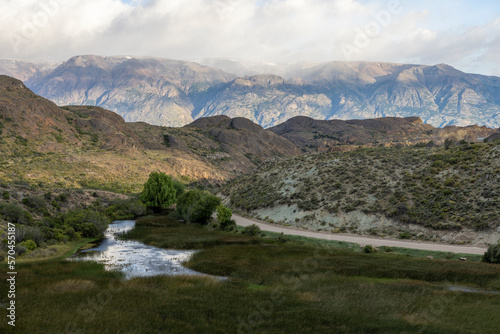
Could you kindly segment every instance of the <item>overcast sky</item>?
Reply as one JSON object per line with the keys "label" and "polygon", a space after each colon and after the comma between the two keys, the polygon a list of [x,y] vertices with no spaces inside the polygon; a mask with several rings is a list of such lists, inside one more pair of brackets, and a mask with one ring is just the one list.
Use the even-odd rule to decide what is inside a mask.
{"label": "overcast sky", "polygon": [[418,1],[330,0],[79,0],[0,0],[0,58],[11,58],[25,60],[63,60],[79,54],[152,56],[179,59],[190,59],[219,57],[271,62],[330,61],[359,60],[427,64],[447,63],[463,71],[500,76],[500,0],[422,0]]}

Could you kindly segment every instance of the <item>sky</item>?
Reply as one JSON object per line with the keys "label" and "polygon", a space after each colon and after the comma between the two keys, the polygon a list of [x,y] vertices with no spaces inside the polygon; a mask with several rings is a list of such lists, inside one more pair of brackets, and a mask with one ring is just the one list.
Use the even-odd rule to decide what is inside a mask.
{"label": "sky", "polygon": [[23,60],[40,60],[61,61],[76,55],[90,54],[110,56],[116,55],[147,56],[187,60],[206,58],[224,58],[281,63],[339,61],[368,61],[425,64],[431,65],[445,63],[466,72],[500,76],[500,0],[419,0],[204,0],[0,0],[0,58]]}

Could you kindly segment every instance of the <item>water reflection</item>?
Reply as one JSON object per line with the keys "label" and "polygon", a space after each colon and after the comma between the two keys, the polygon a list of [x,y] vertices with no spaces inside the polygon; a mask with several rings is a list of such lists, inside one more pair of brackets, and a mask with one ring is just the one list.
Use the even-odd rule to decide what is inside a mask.
{"label": "water reflection", "polygon": [[126,279],[137,277],[145,277],[159,275],[206,275],[186,268],[181,264],[188,261],[195,251],[189,250],[167,250],[147,245],[137,241],[122,240],[118,239],[119,235],[131,230],[135,225],[135,221],[116,221],[109,225],[105,233],[105,237],[97,247],[82,251],[69,258],[69,260],[78,261],[95,261],[104,264],[106,270],[119,270],[123,272]]}
{"label": "water reflection", "polygon": [[500,291],[485,290],[476,288],[461,286],[450,286],[449,285],[448,290],[453,291],[471,293],[479,293],[492,295],[496,295],[500,294]]}

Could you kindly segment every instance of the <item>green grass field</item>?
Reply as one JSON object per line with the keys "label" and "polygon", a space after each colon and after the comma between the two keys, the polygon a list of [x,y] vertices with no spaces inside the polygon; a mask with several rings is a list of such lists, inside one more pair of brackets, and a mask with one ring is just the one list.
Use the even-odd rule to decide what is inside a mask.
{"label": "green grass field", "polygon": [[[100,264],[54,260],[19,264],[16,296],[17,316],[16,329],[10,328],[5,317],[0,324],[0,332],[5,333],[488,333],[498,333],[500,294],[458,292],[449,290],[450,286],[465,286],[488,290],[500,290],[500,266],[476,262],[419,258],[386,253],[364,254],[352,250],[292,241],[281,243],[274,237],[251,237],[208,229],[195,224],[187,225],[162,218],[150,218],[141,222],[127,237],[168,248],[201,249],[186,265],[193,269],[215,275],[229,277],[225,282],[208,277],[166,277],[136,278],[125,282],[118,273],[106,272]],[[6,291],[6,265],[0,267],[0,291]],[[6,294],[2,293],[0,300],[5,311]]]}

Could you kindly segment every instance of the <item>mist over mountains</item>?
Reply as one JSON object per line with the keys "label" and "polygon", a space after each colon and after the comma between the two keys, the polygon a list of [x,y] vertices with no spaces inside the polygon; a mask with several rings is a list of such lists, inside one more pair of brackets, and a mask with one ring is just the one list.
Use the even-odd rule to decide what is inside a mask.
{"label": "mist over mountains", "polygon": [[11,60],[0,60],[0,73],[15,77],[23,81],[34,92],[61,105],[88,105],[99,106],[116,112],[130,122],[143,121],[151,124],[169,126],[183,126],[199,118],[220,115],[247,118],[266,128],[278,125],[296,116],[305,116],[320,120],[418,116],[426,123],[438,127],[453,125],[463,126],[475,124],[496,128],[500,127],[500,78],[496,77],[464,73],[448,65],[440,64],[435,66],[365,62],[302,63],[287,65],[220,59],[203,59],[196,62],[140,57],[122,57],[76,56],[60,64],[22,62]]}

